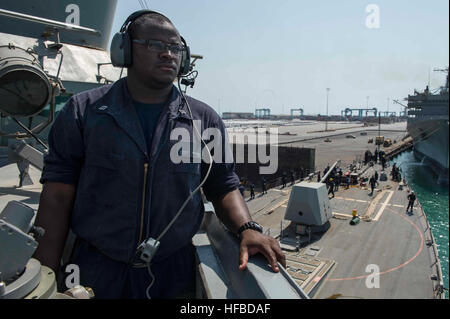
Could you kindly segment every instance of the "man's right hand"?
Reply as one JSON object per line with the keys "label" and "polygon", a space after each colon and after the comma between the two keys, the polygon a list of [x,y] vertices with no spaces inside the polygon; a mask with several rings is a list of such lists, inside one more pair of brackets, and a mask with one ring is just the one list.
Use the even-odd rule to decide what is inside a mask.
{"label": "man's right hand", "polygon": [[40,199],[39,208],[34,225],[44,228],[45,234],[43,237],[38,239],[39,245],[33,257],[40,261],[42,265],[49,267],[57,273],[60,263],[60,261],[63,251],[69,228],[71,214],[75,197],[76,189],[74,185],[50,182],[44,184]]}

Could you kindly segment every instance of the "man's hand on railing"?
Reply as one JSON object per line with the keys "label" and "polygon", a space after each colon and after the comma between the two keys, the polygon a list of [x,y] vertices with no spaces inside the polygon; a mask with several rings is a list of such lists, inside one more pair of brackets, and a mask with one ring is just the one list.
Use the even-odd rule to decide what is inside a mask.
{"label": "man's hand on railing", "polygon": [[260,253],[264,255],[268,261],[271,267],[274,272],[279,272],[279,268],[277,262],[280,262],[283,267],[286,267],[286,259],[284,254],[281,249],[277,240],[269,236],[264,235],[254,230],[249,229],[241,232],[240,255],[239,266],[239,270],[245,270],[247,266],[249,256],[256,255],[254,254]]}

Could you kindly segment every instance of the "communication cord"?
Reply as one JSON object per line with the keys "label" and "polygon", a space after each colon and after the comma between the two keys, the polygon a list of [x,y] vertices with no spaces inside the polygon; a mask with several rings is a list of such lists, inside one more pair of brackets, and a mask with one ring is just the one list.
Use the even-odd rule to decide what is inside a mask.
{"label": "communication cord", "polygon": [[[193,124],[193,128],[198,137],[201,141],[205,147],[207,151],[209,160],[209,166],[206,174],[204,178],[199,185],[190,195],[184,202],[174,217],[171,221],[157,238],[158,243],[178,218],[187,204],[193,197],[201,188],[204,184],[209,176],[210,172],[212,168],[212,158],[211,153],[206,143],[201,136],[201,135],[195,124],[191,109],[187,100],[182,90],[181,89],[180,78],[178,78],[178,87],[181,94],[184,102],[185,102],[189,112]],[[151,299],[149,292],[151,288],[155,281],[155,277],[151,271],[151,263],[147,263],[147,267],[150,277],[151,275],[152,280],[146,290],[147,299]]]}

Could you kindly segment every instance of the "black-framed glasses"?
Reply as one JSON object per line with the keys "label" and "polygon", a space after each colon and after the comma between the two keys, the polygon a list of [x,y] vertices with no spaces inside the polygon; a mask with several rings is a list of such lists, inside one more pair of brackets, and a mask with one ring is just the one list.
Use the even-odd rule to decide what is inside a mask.
{"label": "black-framed glasses", "polygon": [[181,56],[184,51],[185,51],[185,47],[181,44],[174,44],[166,43],[162,41],[156,40],[133,39],[132,38],[132,42],[147,46],[148,51],[149,50],[160,53],[168,50],[173,53]]}

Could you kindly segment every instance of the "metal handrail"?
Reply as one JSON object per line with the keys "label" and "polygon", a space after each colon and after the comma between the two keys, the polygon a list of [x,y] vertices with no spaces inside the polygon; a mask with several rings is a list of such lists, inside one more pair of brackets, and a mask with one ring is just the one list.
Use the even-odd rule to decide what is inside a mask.
{"label": "metal handrail", "polygon": [[100,36],[102,35],[101,31],[95,29],[83,27],[54,20],[43,18],[25,14],[7,10],[3,9],[0,9],[0,15],[6,16],[12,18],[24,20],[31,22],[38,23],[53,27],[59,29],[68,31],[72,31],[90,34],[93,35]]}
{"label": "metal handrail", "polygon": [[429,232],[430,234],[430,239],[432,243],[433,244],[429,246],[432,250],[435,259],[434,263],[429,267],[431,268],[436,267],[436,271],[437,281],[436,279],[437,284],[433,286],[434,293],[433,297],[438,297],[439,294],[442,294],[442,289],[444,288],[442,272],[441,263],[440,264],[439,254],[437,248],[435,244],[435,240],[430,226],[424,210],[422,206],[419,201],[418,203],[417,203],[419,207],[423,217],[424,217],[426,225],[426,230],[425,228],[424,233]]}

